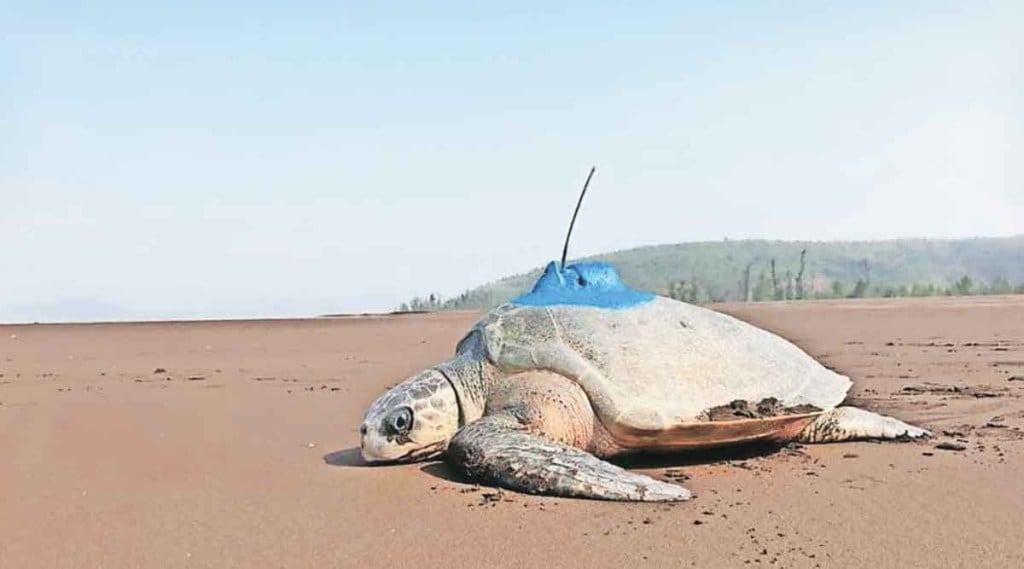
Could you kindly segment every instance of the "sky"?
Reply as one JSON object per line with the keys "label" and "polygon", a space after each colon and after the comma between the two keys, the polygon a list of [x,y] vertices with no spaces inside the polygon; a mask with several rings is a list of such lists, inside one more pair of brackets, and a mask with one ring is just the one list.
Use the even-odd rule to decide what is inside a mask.
{"label": "sky", "polygon": [[574,257],[658,243],[747,238],[824,240],[1014,235],[1024,233],[1024,6],[1021,2],[928,2],[630,2],[400,3],[122,2],[0,3],[0,322],[292,316],[391,309],[416,294],[451,294],[558,258],[568,220],[589,167],[598,167],[569,249]]}

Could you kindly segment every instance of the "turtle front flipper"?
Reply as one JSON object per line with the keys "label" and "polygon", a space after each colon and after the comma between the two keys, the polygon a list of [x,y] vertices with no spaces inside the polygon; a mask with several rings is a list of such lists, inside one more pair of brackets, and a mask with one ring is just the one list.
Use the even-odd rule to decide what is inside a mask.
{"label": "turtle front flipper", "polygon": [[658,502],[687,500],[691,498],[690,491],[682,487],[628,471],[604,461],[582,450],[530,433],[528,427],[515,416],[514,412],[500,412],[480,419],[462,428],[452,440],[448,448],[447,462],[472,479],[527,493],[606,500]]}

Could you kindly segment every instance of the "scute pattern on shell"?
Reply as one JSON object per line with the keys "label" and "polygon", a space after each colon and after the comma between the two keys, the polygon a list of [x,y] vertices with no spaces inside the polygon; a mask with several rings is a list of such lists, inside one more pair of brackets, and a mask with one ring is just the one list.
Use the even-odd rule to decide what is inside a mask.
{"label": "scute pattern on shell", "polygon": [[490,312],[473,330],[481,334],[488,359],[506,375],[533,369],[551,370],[577,382],[585,391],[602,422],[614,432],[616,426],[644,430],[660,430],[698,421],[705,410],[739,399],[755,401],[773,397],[787,406],[808,405],[831,410],[843,400],[852,382],[844,376],[832,372],[785,339],[722,313],[658,296],[654,301],[630,309],[612,310],[579,306],[534,307],[506,305]]}

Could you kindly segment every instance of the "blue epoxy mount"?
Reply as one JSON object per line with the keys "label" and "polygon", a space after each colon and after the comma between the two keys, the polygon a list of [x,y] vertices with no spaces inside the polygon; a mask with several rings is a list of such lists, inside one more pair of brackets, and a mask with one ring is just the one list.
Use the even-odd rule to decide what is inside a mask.
{"label": "blue epoxy mount", "polygon": [[633,307],[653,300],[656,295],[629,288],[622,281],[617,271],[612,265],[602,262],[582,262],[560,269],[555,262],[550,262],[530,292],[511,301],[513,304],[531,306],[549,306],[564,305],[587,306],[611,309],[621,309]]}

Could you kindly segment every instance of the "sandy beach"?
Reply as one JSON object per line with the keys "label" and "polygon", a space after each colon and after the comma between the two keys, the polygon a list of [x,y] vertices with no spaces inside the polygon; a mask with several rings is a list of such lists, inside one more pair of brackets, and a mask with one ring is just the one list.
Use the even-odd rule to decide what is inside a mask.
{"label": "sandy beach", "polygon": [[367,468],[358,458],[358,427],[366,407],[383,389],[446,357],[479,314],[449,313],[303,320],[0,326],[0,567],[745,567],[1024,567],[1024,296],[719,305],[714,307],[790,338],[822,362],[855,380],[851,402],[932,429],[938,436],[926,442],[839,444],[785,448],[761,446],[638,460],[629,466],[659,478],[684,481],[698,495],[692,502],[670,505],[622,504],[528,496],[479,487],[454,478],[442,463]]}

